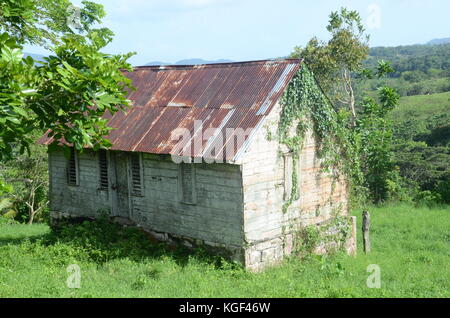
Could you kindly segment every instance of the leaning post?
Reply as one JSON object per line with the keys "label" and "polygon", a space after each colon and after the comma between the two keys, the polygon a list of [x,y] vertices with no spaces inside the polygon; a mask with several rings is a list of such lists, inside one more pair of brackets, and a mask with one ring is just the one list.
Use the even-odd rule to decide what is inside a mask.
{"label": "leaning post", "polygon": [[369,235],[370,225],[370,215],[368,211],[366,210],[364,211],[363,212],[362,221],[363,241],[363,245],[364,251],[366,254],[370,253],[371,249],[370,239]]}

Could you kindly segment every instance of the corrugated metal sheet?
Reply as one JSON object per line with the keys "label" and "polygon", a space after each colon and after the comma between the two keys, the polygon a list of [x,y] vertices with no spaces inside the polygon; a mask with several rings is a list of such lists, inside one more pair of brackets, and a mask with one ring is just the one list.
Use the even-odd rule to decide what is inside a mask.
{"label": "corrugated metal sheet", "polygon": [[[108,117],[110,126],[114,129],[107,138],[113,143],[112,150],[130,151],[161,154],[185,155],[210,159],[230,161],[236,159],[246,146],[251,136],[260,125],[280,97],[286,86],[301,66],[301,60],[293,59],[283,59],[246,62],[184,66],[158,66],[138,67],[132,72],[126,74],[132,81],[137,90],[130,93],[128,97],[135,105],[126,113],[120,112]],[[190,132],[191,138],[187,138],[180,147],[179,140],[174,140],[172,134],[178,128],[184,128]],[[195,137],[195,133],[204,133],[209,128],[210,135],[200,139]],[[43,136],[39,142],[49,145],[53,140]],[[230,129],[238,129],[233,137],[229,135]],[[195,127],[199,122],[203,123],[201,129]],[[179,149],[190,149],[190,152],[183,152]],[[238,144],[234,141],[240,138],[242,142]],[[195,143],[203,145],[200,149]]]}

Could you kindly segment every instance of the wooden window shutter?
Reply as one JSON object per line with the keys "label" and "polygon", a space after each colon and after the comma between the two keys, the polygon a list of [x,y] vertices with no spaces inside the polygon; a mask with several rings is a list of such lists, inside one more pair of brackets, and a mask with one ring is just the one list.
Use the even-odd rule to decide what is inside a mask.
{"label": "wooden window shutter", "polygon": [[180,188],[179,188],[181,196],[181,202],[188,204],[196,204],[196,200],[195,179],[196,179],[195,174],[195,168],[194,164],[186,163],[181,163],[179,166]]}
{"label": "wooden window shutter", "polygon": [[67,181],[68,185],[75,186],[79,185],[78,170],[78,159],[77,152],[72,148],[70,149],[70,154],[69,158],[67,162]]}
{"label": "wooden window shutter", "polygon": [[103,149],[99,151],[99,185],[101,190],[108,190],[109,185],[108,166],[107,152]]}
{"label": "wooden window shutter", "polygon": [[132,194],[137,196],[141,196],[143,193],[143,177],[142,168],[141,157],[139,153],[132,153],[131,156],[131,182]]}

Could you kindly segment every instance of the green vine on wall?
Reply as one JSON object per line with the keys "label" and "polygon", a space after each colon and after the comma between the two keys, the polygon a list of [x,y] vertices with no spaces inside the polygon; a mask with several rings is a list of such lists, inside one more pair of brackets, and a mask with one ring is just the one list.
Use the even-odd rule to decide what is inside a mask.
{"label": "green vine on wall", "polygon": [[[311,128],[316,138],[318,155],[322,160],[322,167],[325,171],[332,172],[336,180],[340,172],[344,172],[350,180],[356,175],[359,168],[355,153],[355,144],[351,132],[346,126],[348,115],[343,111],[337,112],[318,85],[314,77],[304,63],[301,68],[291,81],[281,99],[282,112],[278,129],[279,142],[287,147],[293,158],[292,189],[289,199],[283,205],[283,212],[286,212],[290,205],[298,199],[298,176],[297,165],[303,145],[306,132]],[[290,134],[294,129],[295,133],[291,137]]]}
{"label": "green vine on wall", "polygon": [[310,225],[303,228],[296,233],[294,240],[294,250],[296,254],[303,256],[311,255],[319,246],[323,246],[327,253],[340,251],[340,250],[345,249],[346,244],[351,237],[352,225],[351,219],[348,217],[342,216],[338,216],[323,224],[319,225]]}

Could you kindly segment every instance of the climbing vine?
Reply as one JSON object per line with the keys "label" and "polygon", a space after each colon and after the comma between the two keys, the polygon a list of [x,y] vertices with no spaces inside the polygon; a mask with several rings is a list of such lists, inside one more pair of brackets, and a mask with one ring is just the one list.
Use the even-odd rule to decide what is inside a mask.
{"label": "climbing vine", "polygon": [[337,112],[318,85],[313,75],[304,63],[301,68],[291,81],[281,99],[282,112],[278,129],[279,142],[287,147],[293,158],[292,189],[290,196],[283,206],[283,211],[286,212],[290,205],[298,199],[298,176],[297,165],[303,145],[305,134],[311,128],[315,135],[318,148],[318,154],[322,161],[322,167],[325,171],[332,172],[336,180],[342,171],[349,181],[358,179],[360,172],[358,158],[356,150],[358,144],[354,134],[347,128],[348,114],[344,111]]}
{"label": "climbing vine", "polygon": [[298,231],[294,237],[294,253],[303,256],[311,255],[317,248],[321,246],[325,249],[327,253],[332,252],[336,252],[346,248],[346,244],[351,237],[352,233],[352,222],[350,218],[345,216],[338,216],[322,224],[318,225],[310,225],[305,227]]}

